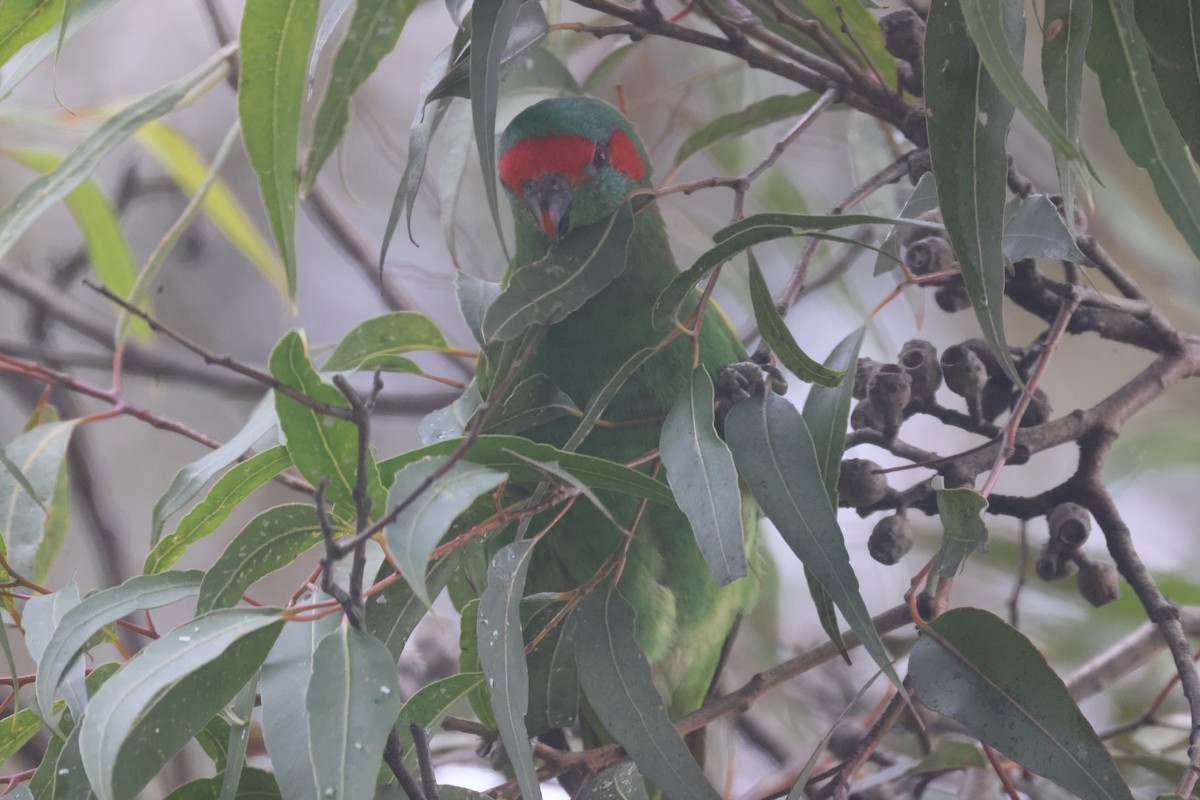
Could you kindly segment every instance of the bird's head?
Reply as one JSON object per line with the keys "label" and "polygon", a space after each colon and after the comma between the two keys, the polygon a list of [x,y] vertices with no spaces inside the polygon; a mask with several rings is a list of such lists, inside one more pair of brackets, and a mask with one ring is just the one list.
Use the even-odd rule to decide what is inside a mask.
{"label": "bird's head", "polygon": [[650,170],[644,149],[631,123],[615,107],[589,97],[554,98],[534,104],[520,113],[502,134],[498,155],[499,176],[510,198],[518,227],[539,232],[551,243],[572,229],[591,225],[613,216],[631,190],[649,185]]}

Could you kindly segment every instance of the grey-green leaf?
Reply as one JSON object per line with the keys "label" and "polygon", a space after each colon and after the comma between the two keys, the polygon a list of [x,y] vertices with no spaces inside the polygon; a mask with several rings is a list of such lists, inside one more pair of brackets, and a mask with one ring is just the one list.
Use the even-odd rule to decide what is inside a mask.
{"label": "grey-green leaf", "polygon": [[323,372],[382,369],[388,369],[388,359],[413,351],[446,351],[451,349],[437,325],[425,315],[415,311],[397,311],[372,318],[360,323],[342,338],[327,362],[321,368]]}
{"label": "grey-green leaf", "polygon": [[[1094,0],[1046,0],[1044,7],[1044,22],[1047,35],[1042,47],[1041,63],[1048,110],[1073,143],[1078,143],[1080,136],[1080,115],[1084,61],[1090,34]],[[1056,154],[1055,161],[1068,227],[1074,231],[1076,174],[1069,160]],[[1050,35],[1055,26],[1058,32]]]}
{"label": "grey-green leaf", "polygon": [[633,762],[626,760],[612,765],[602,770],[592,777],[579,800],[650,800],[644,781]]}
{"label": "grey-green leaf", "polygon": [[[914,218],[937,207],[938,203],[936,183],[932,172],[926,172],[919,179],[912,193],[901,208],[898,216],[902,218]],[[874,274],[878,276],[889,272],[901,261],[900,240],[901,227],[897,225],[892,227],[881,244],[875,266]]]}
{"label": "grey-green leaf", "polygon": [[[420,621],[429,611],[429,606],[418,598],[406,581],[397,580],[367,598],[365,629],[385,644],[396,660],[398,660],[410,635]],[[430,599],[436,599],[458,568],[458,551],[453,551],[431,562],[423,580]]]}
{"label": "grey-green leaf", "polygon": [[[1008,164],[1005,144],[1014,109],[988,75],[967,31],[960,0],[948,0],[931,7],[926,33],[925,84],[931,159],[945,226],[959,261],[967,291],[986,340],[1006,373],[1015,383],[1022,383],[1012,362],[1004,332],[1002,310],[1005,268],[1001,245]],[[1018,59],[1024,39],[1023,5],[1004,3],[1004,36]]]}
{"label": "grey-green leaf", "polygon": [[540,800],[540,789],[524,719],[529,705],[528,671],[521,628],[520,605],[535,540],[525,539],[511,543],[497,552],[489,569],[486,587],[480,598],[476,629],[479,658],[492,699],[492,707],[500,735],[523,796],[529,800]]}
{"label": "grey-green leaf", "polygon": [[1014,199],[1006,209],[1006,219],[1002,243],[1002,249],[1006,259],[1013,262],[1030,258],[1048,258],[1078,262],[1085,260],[1063,218],[1045,194],[1032,194],[1027,197]]}
{"label": "grey-green leaf", "polygon": [[1142,34],[1137,29],[1130,4],[1121,0],[1096,0],[1086,62],[1099,79],[1109,121],[1130,158],[1147,172],[1165,211],[1194,253],[1200,256],[1200,175],[1183,139],[1164,102]]}
{"label": "grey-green leaf", "polygon": [[501,293],[503,289],[501,284],[488,281],[476,277],[462,270],[457,270],[455,278],[456,293],[460,311],[473,337],[481,347],[485,344],[483,333],[483,323],[486,311]]}
{"label": "grey-green leaf", "polygon": [[242,68],[239,75],[238,112],[249,161],[257,176],[266,211],[282,257],[287,275],[289,295],[295,297],[296,281],[295,221],[297,192],[296,172],[301,109],[306,83],[306,65],[316,29],[318,4],[309,0],[247,0],[243,13],[239,40]]}
{"label": "grey-green leaf", "polygon": [[[529,55],[529,51],[544,39],[549,29],[549,25],[545,13],[540,4],[525,2],[518,10],[499,61],[500,74],[502,78]],[[468,98],[472,96],[470,72],[472,65],[470,54],[475,45],[473,41],[429,93],[427,103],[454,97]]]}
{"label": "grey-green leaf", "polygon": [[416,594],[427,606],[432,602],[424,579],[431,553],[456,518],[470,507],[477,497],[495,488],[506,478],[506,474],[473,464],[461,462],[455,463],[439,478],[414,499],[409,500],[415,492],[433,478],[434,473],[445,466],[447,457],[433,456],[407,465],[396,474],[388,494],[388,509],[393,508],[405,502],[409,503],[384,531],[388,549],[405,578]]}
{"label": "grey-green leaf", "polygon": [[555,245],[546,256],[513,272],[508,285],[486,311],[482,330],[485,341],[506,341],[515,338],[532,325],[561,319],[576,310],[610,284],[626,267],[627,250],[634,223],[633,209],[626,203],[607,221],[573,231]]}
{"label": "grey-green leaf", "polygon": [[1200,8],[1191,0],[1134,0],[1136,23],[1146,42],[1163,100],[1190,149],[1194,160],[1200,161],[1200,94]]}
{"label": "grey-green leaf", "polygon": [[825,483],[812,438],[800,414],[787,400],[771,392],[765,392],[735,406],[726,418],[726,437],[739,472],[764,511],[792,550],[824,587],[872,658],[898,688],[900,683],[859,591],[858,580],[851,566],[843,537]]}
{"label": "grey-green leaf", "polygon": [[668,481],[680,507],[686,514],[703,556],[714,577],[723,585],[747,574],[741,495],[736,468],[728,447],[716,432],[714,422],[714,387],[707,371],[701,367],[693,371],[689,384],[676,398],[661,428],[659,446]]}
{"label": "grey-green leaf", "polygon": [[673,164],[677,166],[695,154],[717,142],[729,138],[743,136],[750,132],[769,124],[802,115],[809,109],[818,97],[816,92],[806,92],[798,95],[776,95],[751,103],[737,111],[716,118],[688,137],[677,151]]}
{"label": "grey-green leaf", "polygon": [[7,457],[24,478],[20,481],[10,469],[0,470],[0,531],[9,564],[19,575],[34,580],[37,555],[45,533],[47,514],[76,420],[40,425],[20,435],[5,447]]}
{"label": "grey-green leaf", "polygon": [[197,571],[167,572],[151,576],[136,576],[115,587],[91,594],[64,615],[42,654],[38,665],[35,692],[36,705],[44,720],[52,719],[54,697],[60,683],[78,653],[97,631],[134,611],[154,608],[172,603],[196,594],[204,573]]}
{"label": "grey-green leaf", "polygon": [[[79,605],[80,599],[78,587],[73,579],[62,588],[50,594],[33,597],[27,602],[23,611],[23,626],[26,632],[25,642],[31,657],[36,661],[40,661],[47,645],[67,612]],[[59,689],[74,719],[81,718],[87,702],[87,693],[84,687],[85,674],[83,660],[75,659],[59,684]]]}
{"label": "grey-green leaf", "polygon": [[987,541],[987,530],[980,516],[989,503],[979,493],[969,488],[939,489],[937,493],[937,504],[939,516],[944,530],[942,543],[932,568],[933,574],[944,577],[952,577],[960,571],[967,558]]}
{"label": "grey-green leaf", "polygon": [[516,434],[566,415],[581,416],[581,412],[572,400],[546,374],[538,373],[521,380],[500,403],[496,405],[484,428],[486,432],[493,434]]}
{"label": "grey-green leaf", "polygon": [[80,754],[91,785],[100,800],[115,800],[134,796],[180,748],[196,734],[240,690],[260,666],[283,624],[280,609],[222,609],[189,621],[148,645],[115,674],[92,698],[79,729]]}
{"label": "grey-green leaf", "polygon": [[309,733],[318,797],[334,800],[368,800],[374,797],[375,782],[386,739],[400,711],[401,701],[395,664],[386,647],[371,635],[342,624],[321,640],[313,657],[313,670],[305,696]]}
{"label": "grey-green leaf", "polygon": [[649,665],[634,637],[635,614],[633,609],[611,584],[603,583],[582,601],[574,614],[577,619],[576,654],[582,688],[594,711],[607,730],[626,748],[641,772],[669,796],[697,800],[718,800],[720,796],[705,777],[667,713],[662,698],[653,682]]}
{"label": "grey-green leaf", "polygon": [[801,349],[775,305],[769,288],[752,251],[749,255],[750,294],[755,317],[761,336],[770,346],[782,365],[803,381],[829,387],[835,386],[843,379],[844,373],[829,369],[810,357]]}
{"label": "grey-green leaf", "polygon": [[943,614],[922,633],[910,657],[910,672],[922,702],[932,709],[963,724],[972,734],[1023,766],[1046,777],[1080,797],[1131,800],[1133,796],[1095,732],[1071,698],[1060,678],[1050,668],[1042,654],[1020,633],[994,615],[978,609],[960,608]]}

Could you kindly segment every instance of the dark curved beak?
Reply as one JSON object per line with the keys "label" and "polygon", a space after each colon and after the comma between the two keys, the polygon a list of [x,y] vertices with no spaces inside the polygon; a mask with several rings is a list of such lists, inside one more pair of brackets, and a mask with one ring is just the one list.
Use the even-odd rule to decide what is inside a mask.
{"label": "dark curved beak", "polygon": [[570,182],[564,177],[554,174],[547,174],[526,182],[524,198],[529,205],[547,238],[555,242],[566,233],[569,226],[569,211],[572,198],[572,188]]}

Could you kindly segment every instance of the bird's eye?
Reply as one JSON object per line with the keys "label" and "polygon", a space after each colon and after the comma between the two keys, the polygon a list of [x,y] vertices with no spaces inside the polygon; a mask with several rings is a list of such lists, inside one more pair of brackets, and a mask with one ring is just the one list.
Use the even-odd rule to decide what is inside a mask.
{"label": "bird's eye", "polygon": [[524,181],[522,185],[522,194],[527,195],[534,191],[536,187],[535,184],[535,180],[529,179]]}
{"label": "bird's eye", "polygon": [[593,166],[597,169],[603,168],[607,164],[609,159],[608,148],[608,141],[597,143],[593,156],[592,161]]}

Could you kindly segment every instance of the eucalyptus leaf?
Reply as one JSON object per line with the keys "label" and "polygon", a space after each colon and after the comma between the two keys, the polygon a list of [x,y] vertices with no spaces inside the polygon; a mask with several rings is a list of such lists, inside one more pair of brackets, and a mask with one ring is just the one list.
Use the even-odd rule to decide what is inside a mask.
{"label": "eucalyptus leaf", "polygon": [[939,516],[944,530],[942,543],[932,566],[933,574],[943,577],[953,577],[961,570],[967,558],[987,541],[988,532],[980,516],[987,507],[987,500],[971,488],[944,489],[937,489],[937,504]]}
{"label": "eucalyptus leaf", "polygon": [[[1046,0],[1044,7],[1044,25],[1047,32],[1041,53],[1041,64],[1048,111],[1072,142],[1078,145],[1081,127],[1082,78],[1093,13],[1093,0]],[[1055,161],[1068,229],[1075,231],[1075,194],[1077,176],[1069,159],[1056,153]]]}

